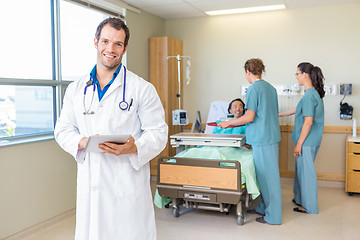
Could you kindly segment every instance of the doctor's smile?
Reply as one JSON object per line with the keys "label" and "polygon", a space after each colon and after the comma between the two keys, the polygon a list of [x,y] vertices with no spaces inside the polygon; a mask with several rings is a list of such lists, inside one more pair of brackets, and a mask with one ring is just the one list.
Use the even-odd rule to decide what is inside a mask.
{"label": "doctor's smile", "polygon": [[113,56],[108,54],[104,54],[105,57],[111,58],[115,58],[117,56]]}

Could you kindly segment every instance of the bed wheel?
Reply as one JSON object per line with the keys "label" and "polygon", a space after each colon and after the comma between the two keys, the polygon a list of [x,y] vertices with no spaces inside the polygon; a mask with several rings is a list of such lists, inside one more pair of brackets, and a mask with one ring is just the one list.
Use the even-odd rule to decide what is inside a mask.
{"label": "bed wheel", "polygon": [[175,217],[179,217],[180,215],[180,208],[177,206],[173,206],[173,216]]}
{"label": "bed wheel", "polygon": [[243,215],[238,215],[237,217],[237,221],[239,225],[244,225],[245,223],[245,216]]}
{"label": "bed wheel", "polygon": [[348,192],[349,197],[350,196],[353,196],[354,193],[352,192]]}

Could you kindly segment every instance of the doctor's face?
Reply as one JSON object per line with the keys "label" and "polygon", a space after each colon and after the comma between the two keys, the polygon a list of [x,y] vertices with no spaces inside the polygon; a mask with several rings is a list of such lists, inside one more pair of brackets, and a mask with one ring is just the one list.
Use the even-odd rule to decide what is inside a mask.
{"label": "doctor's face", "polygon": [[108,24],[103,27],[99,39],[100,40],[94,39],[95,47],[97,50],[97,62],[98,66],[101,65],[106,68],[110,70],[115,69],[121,64],[122,58],[125,53],[127,49],[124,44],[125,40],[125,31],[122,29],[118,30],[114,28]]}

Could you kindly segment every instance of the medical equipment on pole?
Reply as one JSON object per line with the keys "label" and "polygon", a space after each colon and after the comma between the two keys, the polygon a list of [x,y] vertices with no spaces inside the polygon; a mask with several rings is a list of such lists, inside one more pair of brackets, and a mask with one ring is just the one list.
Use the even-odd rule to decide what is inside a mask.
{"label": "medical equipment on pole", "polygon": [[173,110],[172,113],[172,121],[173,125],[187,125],[188,123],[187,111],[182,109],[181,108],[181,75],[180,64],[181,58],[186,58],[188,59],[186,73],[187,85],[189,84],[190,80],[190,61],[191,57],[187,56],[182,56],[179,55],[175,56],[167,56],[167,60],[171,58],[176,58],[178,62],[178,77],[179,91],[177,95],[176,95],[179,99],[179,109]]}

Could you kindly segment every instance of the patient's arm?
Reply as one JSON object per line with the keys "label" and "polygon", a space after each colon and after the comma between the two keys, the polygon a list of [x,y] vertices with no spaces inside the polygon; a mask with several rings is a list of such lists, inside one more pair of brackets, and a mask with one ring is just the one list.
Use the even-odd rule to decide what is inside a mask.
{"label": "patient's arm", "polygon": [[279,113],[279,117],[288,116],[295,114],[296,110],[296,106],[294,107],[293,107],[285,111]]}
{"label": "patient's arm", "polygon": [[245,125],[245,124],[253,121],[255,116],[255,112],[251,110],[247,110],[245,114],[239,118],[232,119],[227,121],[221,122],[217,125],[221,128],[226,128],[230,126]]}

